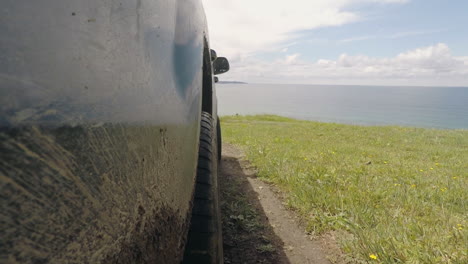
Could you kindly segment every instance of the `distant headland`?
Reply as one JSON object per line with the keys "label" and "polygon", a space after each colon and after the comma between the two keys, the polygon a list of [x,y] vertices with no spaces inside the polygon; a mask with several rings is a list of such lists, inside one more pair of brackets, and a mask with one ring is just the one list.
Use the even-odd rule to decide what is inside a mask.
{"label": "distant headland", "polygon": [[245,82],[235,81],[219,81],[220,84],[249,84]]}

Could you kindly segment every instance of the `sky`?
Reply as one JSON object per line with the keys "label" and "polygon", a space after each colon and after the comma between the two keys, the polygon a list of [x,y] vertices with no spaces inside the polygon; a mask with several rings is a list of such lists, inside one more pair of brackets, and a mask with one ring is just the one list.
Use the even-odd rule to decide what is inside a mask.
{"label": "sky", "polygon": [[378,85],[439,86],[468,86],[468,0],[203,0],[208,22],[211,48],[216,50],[219,56],[224,56],[229,59],[231,66],[230,72],[218,77],[223,81],[242,81],[252,83]]}

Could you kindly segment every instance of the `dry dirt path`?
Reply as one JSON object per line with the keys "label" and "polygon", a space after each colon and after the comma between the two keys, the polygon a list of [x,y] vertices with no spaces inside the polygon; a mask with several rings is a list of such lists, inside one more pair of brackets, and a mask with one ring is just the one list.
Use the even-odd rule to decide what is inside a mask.
{"label": "dry dirt path", "polygon": [[325,254],[320,240],[312,240],[306,235],[292,212],[285,209],[274,187],[257,179],[255,173],[250,167],[249,163],[242,159],[242,152],[230,145],[223,144],[223,155],[220,170],[220,178],[221,203],[223,218],[223,230],[225,263],[306,263],[329,264]]}

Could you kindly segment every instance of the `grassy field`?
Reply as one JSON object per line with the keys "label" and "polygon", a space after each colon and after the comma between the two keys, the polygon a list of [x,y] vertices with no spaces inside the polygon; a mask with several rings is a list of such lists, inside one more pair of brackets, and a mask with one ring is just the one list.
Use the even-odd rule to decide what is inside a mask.
{"label": "grassy field", "polygon": [[259,177],[277,185],[287,194],[289,206],[300,214],[307,224],[307,232],[318,235],[333,231],[339,235],[340,245],[349,262],[364,263],[468,263],[468,130],[436,130],[390,126],[382,127],[369,127],[301,121],[275,116],[232,116],[222,118],[223,140],[239,147],[245,151],[247,158],[258,170]]}

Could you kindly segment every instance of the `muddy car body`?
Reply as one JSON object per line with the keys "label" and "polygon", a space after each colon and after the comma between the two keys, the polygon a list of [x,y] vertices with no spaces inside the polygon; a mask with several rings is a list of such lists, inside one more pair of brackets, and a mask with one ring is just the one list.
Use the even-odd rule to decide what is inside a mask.
{"label": "muddy car body", "polygon": [[130,1],[96,0],[71,1],[57,0],[31,1],[3,0],[0,15],[0,193],[1,198],[0,263],[179,263],[182,259],[188,230],[195,187],[202,113],[208,114],[216,128],[217,105],[213,79],[212,60],[204,11],[200,0],[134,0]]}

